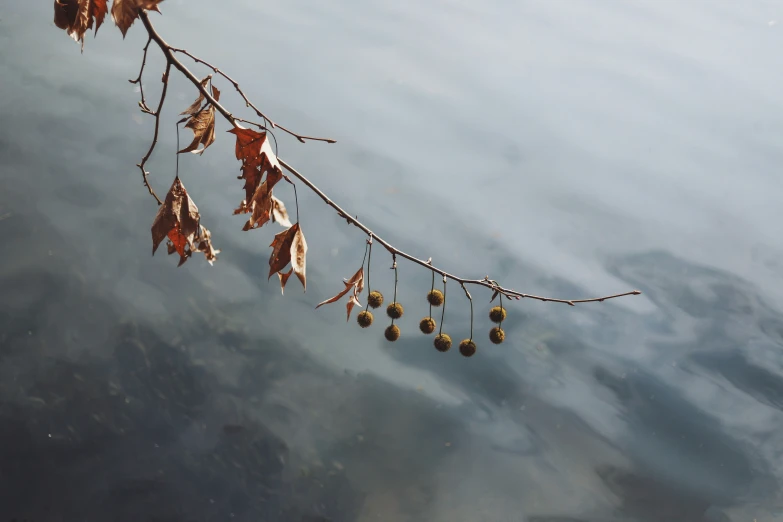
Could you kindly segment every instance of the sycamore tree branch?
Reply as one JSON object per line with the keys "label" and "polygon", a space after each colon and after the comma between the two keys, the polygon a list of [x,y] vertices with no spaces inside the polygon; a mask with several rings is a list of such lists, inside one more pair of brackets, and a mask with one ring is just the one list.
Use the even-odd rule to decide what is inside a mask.
{"label": "sycamore tree branch", "polygon": [[[602,297],[583,299],[559,299],[528,294],[504,287],[486,276],[482,279],[471,279],[459,277],[433,265],[431,260],[422,260],[406,253],[387,242],[333,201],[306,177],[278,156],[279,164],[304,184],[349,223],[363,231],[368,237],[384,246],[394,258],[398,256],[440,275],[445,279],[450,279],[461,285],[468,295],[465,285],[478,285],[492,290],[495,296],[520,299],[524,298],[547,302],[563,303],[573,306],[579,303],[601,302],[619,297],[642,294],[637,290]],[[190,70],[176,57],[176,53],[182,54],[204,65],[230,82],[244,99],[247,105],[272,126],[279,128],[295,137],[300,141],[310,140],[334,143],[334,140],[323,138],[313,138],[297,134],[271,122],[247,97],[237,82],[214,66],[196,57],[183,49],[173,47],[166,42],[155,29],[145,11],[140,10],[139,16],[151,40],[157,44],[167,60],[167,71],[164,77],[164,89],[159,108],[155,115],[158,119],[166,90],[168,72],[171,66],[179,70],[196,88],[207,101],[235,128],[240,128],[240,121],[262,126],[236,117],[214,98],[212,94]],[[157,124],[154,138],[157,139]]]}

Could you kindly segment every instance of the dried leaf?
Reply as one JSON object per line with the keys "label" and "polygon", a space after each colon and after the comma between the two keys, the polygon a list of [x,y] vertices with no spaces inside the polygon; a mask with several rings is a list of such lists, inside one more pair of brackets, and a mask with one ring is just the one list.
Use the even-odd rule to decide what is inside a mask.
{"label": "dried leaf", "polygon": [[134,22],[138,15],[140,9],[158,11],[157,5],[163,0],[114,0],[112,5],[111,12],[112,18],[123,34],[123,38],[125,38],[127,31]]}
{"label": "dried leaf", "polygon": [[89,29],[95,24],[96,32],[102,23],[108,10],[107,4],[107,0],[55,0],[54,5],[54,22],[57,27],[64,30],[76,41],[81,43],[82,51],[84,47],[84,36]]}
{"label": "dried leaf", "polygon": [[283,177],[282,170],[272,149],[267,139],[266,132],[257,132],[251,129],[237,127],[228,131],[236,135],[237,139],[235,149],[236,158],[242,161],[242,175],[239,179],[245,179],[246,200],[249,201],[256,190],[264,173],[266,173],[270,188]]}
{"label": "dried leaf", "polygon": [[345,283],[345,289],[333,297],[319,303],[316,307],[316,309],[325,304],[329,304],[337,301],[346,294],[354,288],[354,285]]}
{"label": "dried leaf", "polygon": [[105,17],[108,12],[108,0],[92,0],[91,5],[91,15],[95,20],[95,35],[104,21]]}
{"label": "dried leaf", "polygon": [[[177,153],[192,152],[201,155],[215,140],[215,108],[210,104],[209,106],[189,118],[185,126],[193,131],[194,137],[190,145]],[[203,147],[199,149],[199,145],[203,145]]]}
{"label": "dried leaf", "polygon": [[[153,242],[153,255],[164,238],[168,237],[175,251],[180,254],[180,265],[185,262],[193,249],[193,240],[200,230],[200,216],[197,207],[188,194],[180,179],[176,178],[167,194],[163,205],[159,207],[151,229]],[[169,252],[173,253],[170,247]]]}
{"label": "dried leaf", "polygon": [[[363,265],[350,279],[344,280],[345,289],[333,297],[322,302],[317,305],[316,309],[325,304],[329,304],[335,302],[352,290],[353,290],[353,294],[351,300],[357,299],[355,305],[359,304],[357,298],[359,294],[364,287],[363,279],[364,275]],[[352,303],[348,311],[349,316],[353,305]]]}
{"label": "dried leaf", "polygon": [[269,262],[270,268],[268,279],[275,273],[281,271],[291,260],[293,241],[299,230],[299,224],[297,223],[290,228],[275,235],[273,242],[270,245],[273,249]]}
{"label": "dried leaf", "polygon": [[278,223],[282,226],[286,227],[290,227],[291,223],[285,206],[281,200],[274,196],[272,196],[272,221]]}
{"label": "dried leaf", "polygon": [[[254,228],[259,228],[265,224],[271,218],[272,200],[272,194],[266,179],[259,186],[254,194],[249,206],[245,207],[252,212],[251,218],[248,220],[243,229],[247,231]],[[241,205],[237,211],[243,207]]]}
{"label": "dried leaf", "polygon": [[277,273],[280,279],[281,290],[281,294],[284,294],[284,289],[287,282],[293,272],[293,268],[286,273],[278,272]]}
{"label": "dried leaf", "polygon": [[360,303],[357,298],[356,293],[354,293],[346,304],[347,314],[347,321],[350,320],[350,316],[353,308],[356,304],[360,307],[363,307]]}
{"label": "dried leaf", "polygon": [[[199,94],[196,100],[184,111],[179,114],[192,116],[200,111],[205,99],[203,95],[199,89]],[[206,89],[212,76],[210,75],[201,80],[201,86]]]}
{"label": "dried leaf", "polygon": [[211,266],[221,251],[214,248],[211,242],[211,232],[203,226],[200,226],[200,234],[197,240],[198,242],[195,251],[204,253],[206,259]]}
{"label": "dried leaf", "polygon": [[307,244],[300,226],[298,227],[291,247],[291,264],[294,272],[302,284],[305,291],[306,291],[306,260]]}

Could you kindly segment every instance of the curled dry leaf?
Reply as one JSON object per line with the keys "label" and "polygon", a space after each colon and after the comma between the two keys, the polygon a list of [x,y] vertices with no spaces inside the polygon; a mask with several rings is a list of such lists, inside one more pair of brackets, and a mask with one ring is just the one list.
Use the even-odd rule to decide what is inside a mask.
{"label": "curled dry leaf", "polygon": [[[210,263],[215,260],[219,251],[213,248],[211,242],[211,235],[207,229],[200,225],[200,216],[196,205],[190,197],[180,179],[176,178],[166,196],[164,203],[159,208],[151,228],[153,247],[152,251],[153,255],[164,238],[168,238],[168,254],[176,253],[180,254],[180,261],[178,266],[181,266],[194,251],[202,251]],[[194,247],[194,241],[198,241],[198,245]]]}
{"label": "curled dry leaf", "polygon": [[[203,96],[200,92],[199,97],[187,110],[180,114],[188,114],[190,115],[185,126],[193,131],[194,137],[190,145],[179,151],[177,153],[192,152],[201,155],[215,140],[215,108],[211,104],[199,110],[194,115],[191,111]],[[212,94],[216,101],[219,100],[220,93],[218,89],[213,86],[211,86]],[[200,149],[199,145],[204,145]]]}
{"label": "curled dry leaf", "polygon": [[288,227],[292,226],[286,208],[284,204],[281,200],[274,196],[272,196],[272,221],[278,223],[284,227]]}
{"label": "curled dry leaf", "polygon": [[220,250],[214,248],[211,242],[211,232],[202,225],[200,228],[200,234],[197,240],[196,251],[204,253],[206,259],[211,266],[217,258],[217,254],[219,254]]}
{"label": "curled dry leaf", "polygon": [[[273,186],[284,177],[280,166],[267,138],[266,132],[257,132],[251,129],[238,127],[228,131],[236,135],[235,153],[237,158],[242,161],[242,174],[239,179],[244,179],[245,198],[233,214],[252,213],[251,217],[245,224],[242,230],[249,230],[260,227],[272,218],[275,206],[272,191]],[[286,220],[287,226],[291,226],[290,221]],[[265,173],[267,177],[262,181]]]}
{"label": "curled dry leaf", "polygon": [[291,247],[291,264],[294,272],[302,284],[305,291],[306,291],[306,261],[307,243],[300,227],[298,227]]}
{"label": "curled dry leaf", "polygon": [[279,272],[277,272],[278,275],[280,280],[281,288],[281,294],[284,294],[284,289],[287,282],[293,272],[293,268],[291,268],[287,273]]}
{"label": "curled dry leaf", "polygon": [[157,5],[164,0],[114,0],[111,10],[111,14],[112,18],[121,31],[124,39],[128,30],[138,16],[139,9],[159,11]]}
{"label": "curled dry leaf", "polygon": [[353,291],[350,300],[346,303],[347,317],[348,321],[352,310],[355,305],[362,306],[358,300],[358,297],[364,287],[364,271],[363,266],[349,279],[343,280],[345,287],[340,293],[320,303],[316,307],[316,309],[325,304],[334,303],[351,291]]}
{"label": "curled dry leaf", "polygon": [[[192,116],[198,113],[202,108],[205,98],[199,89],[199,94],[196,100],[184,111],[179,114],[183,115],[187,115]],[[212,77],[212,75],[208,75],[208,76],[201,80],[201,86],[205,89],[207,88]]]}
{"label": "curled dry leaf", "polygon": [[352,310],[355,305],[362,307],[362,306],[358,300],[356,293],[355,291],[354,293],[346,304],[347,316],[347,321],[349,321]]}
{"label": "curled dry leaf", "polygon": [[269,278],[275,273],[279,273],[291,262],[291,269],[297,276],[306,290],[305,272],[307,244],[298,222],[291,227],[275,235],[273,242],[270,245],[273,249],[269,262],[270,267]]}
{"label": "curled dry leaf", "polygon": [[76,41],[81,43],[82,51],[84,47],[84,34],[95,25],[95,34],[102,24],[108,11],[107,0],[54,0],[54,22],[57,27],[64,30]]}

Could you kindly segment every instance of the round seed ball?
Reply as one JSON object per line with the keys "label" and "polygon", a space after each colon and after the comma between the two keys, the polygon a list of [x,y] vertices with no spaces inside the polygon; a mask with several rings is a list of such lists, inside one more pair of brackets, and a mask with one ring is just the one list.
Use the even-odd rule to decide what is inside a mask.
{"label": "round seed ball", "polygon": [[427,301],[433,306],[437,307],[441,306],[444,302],[444,295],[439,289],[434,289],[427,293]]}
{"label": "round seed ball", "polygon": [[461,342],[459,346],[459,350],[462,355],[466,357],[472,357],[476,352],[477,348],[476,343],[469,339],[466,339]]}
{"label": "round seed ball", "polygon": [[399,319],[403,314],[403,308],[401,304],[395,302],[388,305],[387,310],[387,315],[394,319]]}
{"label": "round seed ball", "polygon": [[493,323],[499,323],[506,319],[506,309],[499,306],[496,306],[491,309],[489,313],[489,317]]}
{"label": "round seed ball", "polygon": [[419,327],[422,333],[429,334],[433,333],[436,327],[436,321],[431,317],[424,317],[420,322]]}
{"label": "round seed ball", "polygon": [[499,327],[495,327],[490,330],[489,337],[492,343],[499,344],[503,342],[505,338],[505,333],[503,329]]}
{"label": "round seed ball", "polygon": [[434,345],[437,350],[441,352],[447,352],[451,347],[452,341],[449,335],[445,334],[440,334],[435,337],[434,341]]}
{"label": "round seed ball", "polygon": [[368,311],[361,311],[357,316],[357,321],[359,325],[363,328],[369,327],[372,323],[374,318],[372,313]]}
{"label": "round seed ball", "polygon": [[384,333],[385,337],[388,341],[393,342],[399,339],[401,333],[399,327],[396,325],[391,325],[387,327]]}
{"label": "round seed ball", "polygon": [[379,308],[383,303],[383,296],[381,292],[377,291],[371,291],[368,297],[368,305],[373,308]]}

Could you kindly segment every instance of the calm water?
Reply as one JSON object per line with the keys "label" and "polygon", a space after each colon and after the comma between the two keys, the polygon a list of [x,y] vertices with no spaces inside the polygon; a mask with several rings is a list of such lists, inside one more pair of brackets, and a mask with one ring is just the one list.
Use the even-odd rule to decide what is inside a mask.
{"label": "calm water", "polygon": [[[400,265],[403,337],[393,345],[382,340],[383,319],[367,331],[345,322],[341,303],[313,311],[314,304],[334,294],[361,263],[363,239],[316,198],[300,190],[301,222],[309,243],[307,294],[293,281],[285,297],[265,276],[273,225],[246,234],[231,211],[243,195],[227,125],[219,121],[218,140],[203,156],[182,157],[181,175],[222,253],[214,268],[196,258],[177,270],[175,258],[150,257],[150,227],[156,208],[135,167],[151,139],[152,119],[137,112],[138,94],[126,80],[137,75],[145,32],[135,25],[124,42],[110,22],[80,51],[52,22],[51,4],[17,2],[0,13],[0,183],[0,492],[0,520],[69,521],[287,521],[770,522],[783,520],[783,279],[779,169],[783,159],[783,5],[778,1],[462,1],[232,2],[227,6],[199,1],[169,0],[154,21],[166,39],[226,68],[274,119],[305,134],[334,136],[339,144],[299,143],[280,134],[280,154],[385,238],[456,273],[496,279],[527,292],[575,299],[641,288],[643,296],[574,308],[530,301],[510,304],[506,344],[495,348],[486,339],[489,294],[475,289],[477,356],[437,353],[417,329],[430,274],[405,262]],[[149,165],[154,185],[162,195],[174,178],[175,116],[194,99],[194,89],[177,76],[171,83],[161,141]],[[452,283],[444,330],[458,340],[468,335],[469,302]],[[373,255],[372,285],[392,295],[391,260],[378,248]],[[161,58],[151,51],[145,89],[153,104],[160,89]],[[218,84],[229,107],[242,108],[229,86]],[[278,194],[293,208],[293,194],[285,186]]]}

